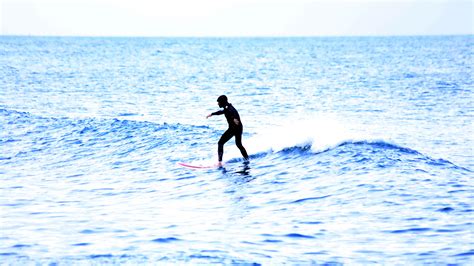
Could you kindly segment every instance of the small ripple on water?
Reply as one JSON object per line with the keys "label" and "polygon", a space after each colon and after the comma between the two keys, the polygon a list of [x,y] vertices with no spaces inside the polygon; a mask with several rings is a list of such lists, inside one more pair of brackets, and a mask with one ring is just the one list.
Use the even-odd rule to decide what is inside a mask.
{"label": "small ripple on water", "polygon": [[410,229],[405,229],[397,230],[387,231],[390,233],[396,234],[413,233],[422,233],[430,231],[432,231],[432,229],[430,228],[408,228]]}
{"label": "small ripple on water", "polygon": [[161,243],[168,243],[172,242],[181,241],[181,239],[173,237],[170,237],[166,238],[157,238],[152,240],[152,242]]}

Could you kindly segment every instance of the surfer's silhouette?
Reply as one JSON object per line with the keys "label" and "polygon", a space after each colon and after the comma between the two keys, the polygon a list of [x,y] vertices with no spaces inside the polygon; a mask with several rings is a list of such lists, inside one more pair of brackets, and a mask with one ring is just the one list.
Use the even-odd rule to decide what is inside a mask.
{"label": "surfer's silhouette", "polygon": [[245,160],[248,161],[249,157],[242,143],[242,139],[243,127],[240,117],[237,111],[228,100],[225,95],[220,95],[217,100],[219,107],[225,109],[210,114],[205,118],[208,118],[214,115],[220,115],[224,114],[227,120],[229,127],[223,134],[218,142],[218,162],[220,166],[222,162],[224,148],[224,144],[228,141],[233,137],[235,137],[235,142]]}

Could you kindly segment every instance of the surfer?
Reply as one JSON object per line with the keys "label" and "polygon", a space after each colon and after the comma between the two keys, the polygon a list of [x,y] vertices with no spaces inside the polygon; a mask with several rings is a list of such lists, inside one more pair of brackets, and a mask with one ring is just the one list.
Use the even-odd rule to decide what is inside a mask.
{"label": "surfer", "polygon": [[218,157],[219,165],[223,164],[222,163],[223,153],[224,144],[228,141],[235,136],[235,142],[245,160],[248,161],[249,159],[247,152],[242,144],[242,140],[243,126],[239,115],[237,111],[228,100],[225,95],[220,95],[217,100],[219,107],[224,109],[210,114],[205,118],[208,118],[214,115],[220,115],[224,114],[227,120],[229,127],[223,134],[218,142]]}

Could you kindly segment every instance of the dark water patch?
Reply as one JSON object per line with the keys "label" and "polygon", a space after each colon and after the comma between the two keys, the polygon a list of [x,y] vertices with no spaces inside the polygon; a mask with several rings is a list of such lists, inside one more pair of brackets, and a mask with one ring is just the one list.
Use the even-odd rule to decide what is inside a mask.
{"label": "dark water patch", "polygon": [[430,228],[412,228],[408,229],[396,230],[389,231],[387,232],[396,234],[411,233],[420,233],[427,232],[433,230]]}
{"label": "dark water patch", "polygon": [[365,187],[370,188],[374,188],[377,187],[371,184],[360,184],[356,186],[359,187]]}
{"label": "dark water patch", "polygon": [[455,229],[437,229],[439,230],[435,230],[435,232],[442,233],[452,233],[464,231],[465,230]]}
{"label": "dark water patch", "polygon": [[[368,190],[368,192],[383,192],[387,190],[384,189],[372,189]],[[396,205],[396,203],[390,202],[386,202],[385,200],[385,203],[388,203],[392,205]]]}
{"label": "dark water patch", "polygon": [[279,243],[283,242],[282,240],[270,239],[266,239],[261,242],[270,243]]}
{"label": "dark water patch", "polygon": [[11,247],[13,248],[17,248],[19,249],[28,248],[32,247],[32,245],[24,244],[17,244]]}
{"label": "dark water patch", "polygon": [[[343,263],[335,261],[337,260],[340,259],[338,258],[340,257],[334,257],[336,258],[331,258],[333,261],[334,259],[334,261],[324,262],[320,263],[320,265],[327,266],[340,266],[344,265]],[[343,260],[343,258],[340,258],[341,259],[339,260]]]}
{"label": "dark water patch", "polygon": [[227,252],[220,250],[201,250],[202,253],[227,253]]}
{"label": "dark water patch", "polygon": [[79,134],[83,134],[91,132],[92,133],[97,132],[98,130],[98,129],[91,127],[88,126],[84,127],[81,131],[80,129]]}
{"label": "dark water patch", "polygon": [[136,113],[119,113],[118,116],[123,117],[138,116],[140,116],[140,114]]}
{"label": "dark water patch", "polygon": [[[272,257],[272,256],[265,254],[255,252],[251,252],[248,254],[262,258],[264,258],[271,259]],[[245,264],[247,263],[242,264],[243,265],[261,265],[261,264],[254,262],[250,263]],[[241,265],[241,264],[237,264],[240,265]]]}
{"label": "dark water patch", "polygon": [[90,243],[77,243],[75,244],[70,245],[72,246],[88,246],[92,244]]}
{"label": "dark water patch", "polygon": [[329,253],[326,251],[317,251],[315,252],[308,252],[302,253],[305,255],[325,255]]}
{"label": "dark water patch", "polygon": [[432,256],[436,254],[436,252],[434,251],[427,251],[429,252],[424,252],[416,254],[419,256]]}
{"label": "dark water patch", "polygon": [[190,179],[196,178],[196,176],[190,175],[188,176],[180,177],[176,179],[178,181]]}
{"label": "dark water patch", "polygon": [[4,253],[0,253],[0,256],[17,256],[20,254],[11,252],[6,252]]}
{"label": "dark water patch", "polygon": [[415,73],[407,73],[402,76],[407,79],[411,79],[416,77],[419,76]]}
{"label": "dark water patch", "polygon": [[298,154],[302,154],[306,153],[310,151],[312,146],[308,144],[309,145],[297,146],[285,148],[278,153],[291,154],[295,153]]}
{"label": "dark water patch", "polygon": [[296,233],[292,233],[284,235],[287,237],[294,238],[299,238],[314,239],[315,237],[309,235],[305,235]]}
{"label": "dark water patch", "polygon": [[81,231],[78,233],[85,234],[94,234],[99,232],[90,229],[86,229]]}
{"label": "dark water patch", "polygon": [[412,218],[408,218],[405,220],[410,221],[419,221],[424,220],[427,218],[419,217],[416,217]]}
{"label": "dark water patch", "polygon": [[323,224],[323,222],[317,221],[301,221],[297,223],[304,224],[310,224],[314,225],[319,224]]}
{"label": "dark water patch", "polygon": [[152,242],[159,243],[169,243],[179,241],[180,241],[182,240],[174,237],[169,237],[167,238],[158,238],[151,240]]}
{"label": "dark water patch", "polygon": [[93,255],[89,255],[88,258],[93,259],[109,259],[115,257],[111,254],[95,254]]}
{"label": "dark water patch", "polygon": [[302,199],[296,200],[292,202],[290,202],[290,204],[299,203],[305,202],[307,201],[311,201],[318,200],[330,197],[332,195],[325,195],[327,196],[315,197],[304,198]]}
{"label": "dark water patch", "polygon": [[286,184],[289,182],[281,181],[271,181],[271,184],[280,185]]}
{"label": "dark water patch", "polygon": [[442,89],[455,89],[459,88],[459,86],[458,84],[454,82],[442,81],[437,81],[436,83],[436,87]]}
{"label": "dark water patch", "polygon": [[74,174],[65,176],[65,178],[74,178],[84,176],[84,174],[82,173],[78,173],[80,174]]}
{"label": "dark water patch", "polygon": [[8,203],[6,204],[0,204],[0,206],[11,207],[15,207],[27,205],[27,203]]}
{"label": "dark water patch", "polygon": [[193,254],[189,256],[189,258],[194,259],[221,259],[220,257],[216,256],[207,255],[201,254]]}
{"label": "dark water patch", "polygon": [[451,207],[444,207],[446,208],[442,208],[437,210],[438,212],[442,212],[446,213],[454,211],[455,209]]}
{"label": "dark water patch", "polygon": [[301,180],[309,180],[317,178],[317,176],[305,176],[307,177],[302,177]]}
{"label": "dark water patch", "polygon": [[[372,159],[364,157],[362,158],[360,158],[355,161],[357,163],[361,164],[365,163],[369,163],[372,162]],[[360,156],[360,154],[357,156],[355,157],[358,157]]]}
{"label": "dark water patch", "polygon": [[285,171],[275,174],[277,176],[285,176],[289,174],[289,173],[290,172]]}
{"label": "dark water patch", "polygon": [[447,192],[450,194],[458,193],[462,192],[466,192],[467,190],[460,189],[458,190],[451,190]]}
{"label": "dark water patch", "polygon": [[28,214],[33,216],[37,215],[45,215],[52,214],[52,212],[32,212]]}
{"label": "dark water patch", "polygon": [[[415,172],[422,173],[429,173],[429,172],[423,169],[421,169],[417,168],[416,170],[415,168]],[[416,179],[412,180],[415,181],[416,181]]]}
{"label": "dark water patch", "polygon": [[466,187],[466,186],[462,184],[459,184],[452,182],[447,183],[452,186],[451,187],[455,188],[459,188]]}
{"label": "dark water patch", "polygon": [[456,257],[467,257],[474,256],[474,249],[470,249],[472,250],[465,252],[454,255]]}
{"label": "dark water patch", "polygon": [[240,243],[244,244],[253,245],[261,245],[261,244],[248,241],[243,241]]}

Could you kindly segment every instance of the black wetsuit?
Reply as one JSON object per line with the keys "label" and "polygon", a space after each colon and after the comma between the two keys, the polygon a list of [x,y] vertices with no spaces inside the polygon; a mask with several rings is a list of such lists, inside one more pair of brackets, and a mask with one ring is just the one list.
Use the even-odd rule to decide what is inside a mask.
{"label": "black wetsuit", "polygon": [[[223,133],[218,143],[218,153],[219,161],[222,161],[224,144],[228,141],[235,135],[235,142],[237,146],[241,152],[243,157],[248,161],[248,155],[246,151],[241,142],[242,138],[243,126],[238,113],[236,109],[229,103],[223,108],[225,109],[212,113],[212,115],[220,115],[224,114],[230,127]],[[234,119],[238,119],[239,123],[237,126]]]}

